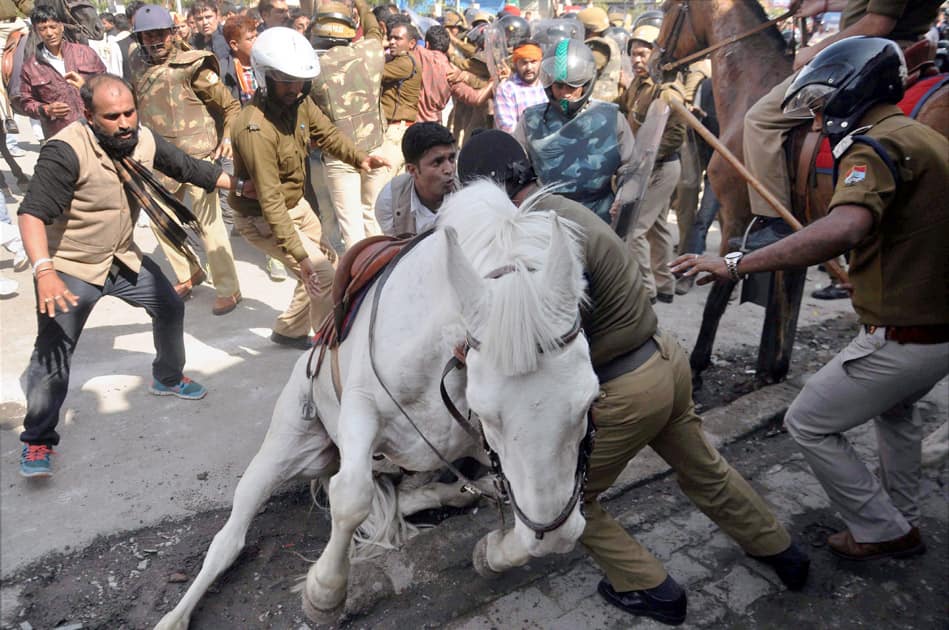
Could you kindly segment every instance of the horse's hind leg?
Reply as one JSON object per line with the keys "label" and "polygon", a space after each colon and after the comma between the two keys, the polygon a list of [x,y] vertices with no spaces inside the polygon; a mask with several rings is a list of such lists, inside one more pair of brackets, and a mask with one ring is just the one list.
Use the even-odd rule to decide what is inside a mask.
{"label": "horse's hind leg", "polygon": [[714,283],[708,295],[705,306],[699,334],[690,357],[690,363],[693,373],[693,384],[695,389],[701,388],[701,372],[707,368],[711,361],[711,354],[720,320],[725,311],[736,282],[719,280]]}
{"label": "horse's hind leg", "polygon": [[338,426],[337,442],[341,455],[339,472],[330,479],[328,491],[332,521],[331,536],[321,556],[308,572],[303,590],[303,605],[305,614],[314,622],[333,623],[345,604],[347,583],[350,569],[349,553],[354,532],[370,513],[374,487],[372,468],[373,444],[378,431],[378,422],[369,402],[356,395],[348,397],[344,393]]}
{"label": "horse's hind leg", "polygon": [[232,509],[226,524],[214,537],[199,573],[177,606],[160,620],[155,630],[185,630],[193,610],[214,580],[234,562],[244,545],[246,533],[253,518],[278,485],[285,480],[302,475],[313,478],[333,473],[338,460],[338,452],[318,419],[306,424],[300,417],[301,412],[299,383],[294,383],[294,378],[301,376],[295,373],[278,400],[269,431],[260,449],[244,473],[236,489]]}

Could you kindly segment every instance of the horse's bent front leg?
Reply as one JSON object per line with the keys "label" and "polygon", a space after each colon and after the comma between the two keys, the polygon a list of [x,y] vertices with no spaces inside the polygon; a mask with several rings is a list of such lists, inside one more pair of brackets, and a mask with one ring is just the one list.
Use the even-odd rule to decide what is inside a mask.
{"label": "horse's bent front leg", "polygon": [[159,621],[156,630],[183,630],[187,628],[194,609],[214,580],[234,562],[244,545],[246,533],[253,518],[278,485],[285,480],[298,476],[318,477],[331,474],[335,470],[338,460],[338,453],[319,419],[307,422],[300,419],[301,401],[309,382],[299,368],[282,392],[275,407],[270,427],[264,442],[244,473],[236,489],[232,509],[226,524],[214,537],[199,573],[177,606]]}
{"label": "horse's bent front leg", "polygon": [[330,479],[329,492],[332,527],[331,536],[321,556],[308,572],[303,592],[303,605],[306,615],[316,623],[333,623],[345,604],[347,583],[350,569],[349,552],[355,530],[368,516],[371,508],[374,485],[372,474],[372,455],[373,443],[378,430],[378,422],[367,401],[344,398],[339,419],[337,442],[341,456],[339,472]]}

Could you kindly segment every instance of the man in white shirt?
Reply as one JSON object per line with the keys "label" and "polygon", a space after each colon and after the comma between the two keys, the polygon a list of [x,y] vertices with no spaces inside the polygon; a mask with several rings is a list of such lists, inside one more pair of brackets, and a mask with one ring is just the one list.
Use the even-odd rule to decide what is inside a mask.
{"label": "man in white shirt", "polygon": [[434,122],[423,122],[411,125],[403,136],[401,147],[405,163],[406,173],[393,178],[381,191],[376,201],[375,208],[376,219],[384,234],[394,236],[419,233],[433,226],[444,198],[456,188],[455,163],[457,152],[453,135],[446,127]]}

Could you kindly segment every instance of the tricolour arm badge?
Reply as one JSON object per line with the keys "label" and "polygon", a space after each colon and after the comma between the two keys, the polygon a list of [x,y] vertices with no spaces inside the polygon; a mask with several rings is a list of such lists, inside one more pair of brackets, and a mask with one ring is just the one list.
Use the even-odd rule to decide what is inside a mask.
{"label": "tricolour arm badge", "polygon": [[865,164],[858,164],[851,167],[848,171],[843,182],[846,186],[850,186],[865,180],[867,168]]}

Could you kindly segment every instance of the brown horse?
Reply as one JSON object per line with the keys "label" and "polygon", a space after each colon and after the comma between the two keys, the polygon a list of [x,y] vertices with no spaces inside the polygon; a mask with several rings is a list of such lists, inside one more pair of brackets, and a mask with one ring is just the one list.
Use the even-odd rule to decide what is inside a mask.
{"label": "brown horse", "polygon": [[[718,49],[711,54],[714,99],[720,126],[720,138],[733,154],[742,158],[744,116],[753,104],[792,72],[793,55],[776,27],[772,26]],[[757,0],[667,0],[662,7],[666,15],[656,44],[661,53],[660,63],[669,63],[754,29],[769,20]],[[758,363],[758,380],[774,382],[786,376],[804,281],[804,272],[777,272],[772,281],[772,299],[767,310]],[[803,224],[824,215],[833,191],[830,174],[810,173],[817,146],[805,139],[806,128],[800,128],[791,135],[788,164],[791,171],[793,210]],[[728,252],[728,240],[743,233],[751,218],[746,181],[716,152],[708,166],[708,175],[713,188],[721,203],[722,253]],[[714,285],[707,301],[700,333],[691,357],[692,369],[698,374],[708,366],[717,327],[735,285],[731,282],[719,282]],[[946,134],[949,117],[949,86],[943,86],[929,99],[916,118]],[[803,144],[805,157],[799,162]],[[806,172],[796,177],[798,169]]]}

